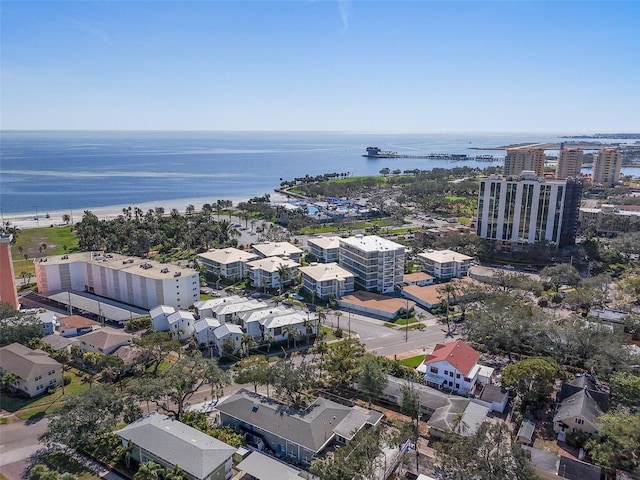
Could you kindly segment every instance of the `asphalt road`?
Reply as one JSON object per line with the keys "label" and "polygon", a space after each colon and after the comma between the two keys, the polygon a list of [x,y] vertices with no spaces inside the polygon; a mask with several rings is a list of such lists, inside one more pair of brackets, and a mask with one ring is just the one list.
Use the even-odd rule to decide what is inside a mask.
{"label": "asphalt road", "polygon": [[38,442],[38,437],[46,431],[48,421],[45,417],[35,422],[29,422],[17,421],[4,425],[0,425],[0,472],[8,478],[12,480],[20,480],[25,469],[29,462],[28,460],[30,456],[45,446]]}

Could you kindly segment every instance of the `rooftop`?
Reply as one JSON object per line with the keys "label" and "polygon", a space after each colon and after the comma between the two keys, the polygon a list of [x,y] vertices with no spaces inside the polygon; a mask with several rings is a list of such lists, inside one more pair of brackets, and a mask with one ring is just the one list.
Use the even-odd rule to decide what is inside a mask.
{"label": "rooftop", "polygon": [[311,238],[307,240],[307,243],[314,245],[322,249],[332,249],[339,248],[340,242],[340,237],[336,236],[320,236],[322,237]]}
{"label": "rooftop", "polygon": [[340,300],[341,303],[351,304],[355,306],[363,306],[389,313],[394,313],[407,308],[410,310],[415,306],[415,302],[397,297],[390,297],[372,292],[360,291],[355,291],[354,293],[343,296]]}
{"label": "rooftop", "polygon": [[446,361],[460,372],[466,375],[470,372],[477,362],[480,356],[480,354],[462,340],[457,340],[444,344],[437,344],[432,354],[428,355],[423,362],[426,365],[441,361]]}
{"label": "rooftop", "polygon": [[296,261],[276,256],[271,256],[269,257],[260,259],[252,261],[247,263],[247,266],[252,269],[257,269],[265,271],[271,273],[276,273],[281,266],[284,266],[290,269],[299,267],[301,265]]}
{"label": "rooftop", "polygon": [[327,263],[325,264],[311,264],[310,266],[300,267],[299,271],[307,275],[317,282],[327,281],[339,279],[340,280],[355,277],[355,275],[349,271],[341,267],[336,263]]}
{"label": "rooftop", "polygon": [[339,239],[340,245],[346,244],[367,252],[402,250],[404,253],[405,247],[402,245],[397,243],[380,237],[375,235],[363,236],[365,235],[356,235],[351,237]]}
{"label": "rooftop", "polygon": [[[199,274],[196,270],[175,265],[176,264],[163,264],[156,261],[113,253],[95,252],[83,252],[45,257],[38,260],[45,266],[77,263],[81,262],[98,265],[114,270],[125,272],[131,274],[154,279],[169,279],[178,276],[190,276]],[[39,266],[38,261],[35,266]]]}
{"label": "rooftop", "polygon": [[49,354],[39,349],[33,350],[18,343],[14,343],[0,348],[0,362],[2,370],[14,373],[23,379],[28,379],[35,372],[41,371],[42,367],[62,367],[62,365],[50,357]]}
{"label": "rooftop", "polygon": [[239,262],[246,262],[259,258],[256,254],[248,252],[231,247],[223,249],[214,249],[204,253],[198,254],[196,257],[222,264],[229,264]]}
{"label": "rooftop", "polygon": [[287,242],[269,242],[271,243],[253,244],[252,248],[261,254],[264,257],[281,256],[292,255],[298,255],[304,253],[301,249]]}
{"label": "rooftop", "polygon": [[472,260],[472,257],[449,250],[428,250],[417,255],[419,256],[438,263],[457,262],[462,262]]}
{"label": "rooftop", "polygon": [[237,449],[210,436],[169,417],[153,412],[116,432],[122,439],[131,440],[131,442],[172,465],[177,465],[188,473],[198,479],[206,478],[210,474],[234,454]]}
{"label": "rooftop", "polygon": [[107,349],[125,342],[131,341],[133,339],[133,335],[127,333],[122,330],[118,330],[110,327],[104,327],[100,329],[86,334],[80,339],[86,343],[102,350]]}

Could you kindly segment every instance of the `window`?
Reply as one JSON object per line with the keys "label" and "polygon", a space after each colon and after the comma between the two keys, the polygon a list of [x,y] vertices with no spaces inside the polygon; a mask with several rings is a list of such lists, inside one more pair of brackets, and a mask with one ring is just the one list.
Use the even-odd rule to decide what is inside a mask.
{"label": "window", "polygon": [[446,377],[449,373],[448,370],[444,370],[444,374]]}
{"label": "window", "polygon": [[449,372],[449,376],[453,378],[454,374],[454,372]]}
{"label": "window", "polygon": [[453,386],[453,382],[451,381],[448,382],[449,387],[452,387]]}
{"label": "window", "polygon": [[458,373],[457,375],[456,373],[456,379],[460,379],[461,377],[462,376]]}
{"label": "window", "polygon": [[468,383],[471,383],[471,379],[467,377],[464,377],[464,381]]}
{"label": "window", "polygon": [[438,369],[439,368],[431,366],[433,367],[430,367],[430,372],[436,374],[438,374]]}
{"label": "window", "polygon": [[458,383],[455,384],[456,389],[459,389],[460,388],[460,384]]}

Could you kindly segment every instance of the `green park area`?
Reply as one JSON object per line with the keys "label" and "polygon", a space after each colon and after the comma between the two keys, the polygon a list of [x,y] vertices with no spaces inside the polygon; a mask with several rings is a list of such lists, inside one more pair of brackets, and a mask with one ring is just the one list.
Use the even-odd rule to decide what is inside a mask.
{"label": "green park area", "polygon": [[34,274],[33,259],[41,256],[54,255],[60,255],[66,253],[70,253],[79,251],[78,244],[78,240],[71,225],[61,227],[45,227],[20,230],[12,247],[12,255],[14,267],[14,271],[17,276],[22,272],[26,272]]}

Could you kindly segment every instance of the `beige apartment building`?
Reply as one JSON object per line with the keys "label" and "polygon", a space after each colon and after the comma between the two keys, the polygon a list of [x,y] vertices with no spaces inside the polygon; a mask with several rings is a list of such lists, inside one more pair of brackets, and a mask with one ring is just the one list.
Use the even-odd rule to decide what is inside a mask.
{"label": "beige apartment building", "polygon": [[504,173],[505,176],[515,176],[519,175],[524,171],[533,171],[537,176],[541,177],[544,175],[545,155],[544,149],[540,148],[515,148],[511,149],[507,149],[507,153],[505,158]]}
{"label": "beige apartment building", "polygon": [[619,181],[620,171],[622,163],[622,153],[612,148],[608,149],[600,149],[594,160],[592,178],[594,183],[612,186]]}
{"label": "beige apartment building", "polygon": [[557,170],[556,171],[556,179],[566,179],[570,177],[578,177],[580,176],[583,159],[583,150],[578,148],[564,148],[559,151]]}

